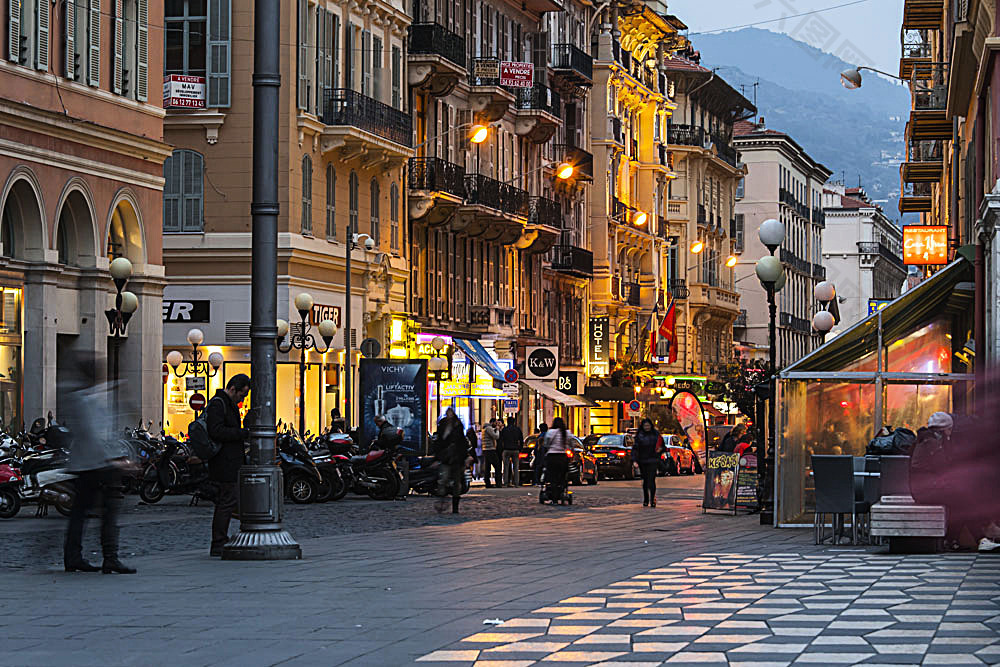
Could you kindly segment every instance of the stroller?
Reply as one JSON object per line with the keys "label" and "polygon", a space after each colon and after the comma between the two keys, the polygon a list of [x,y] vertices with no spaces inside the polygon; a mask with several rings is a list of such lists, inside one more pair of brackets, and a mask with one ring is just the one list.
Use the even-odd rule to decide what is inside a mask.
{"label": "stroller", "polygon": [[[573,504],[573,493],[569,490],[568,471],[568,465],[564,470],[565,473],[560,480],[551,479],[550,470],[550,466],[545,465],[542,475],[542,487],[539,492],[539,503],[543,504],[547,501],[557,504]],[[568,457],[573,455],[568,452]]]}

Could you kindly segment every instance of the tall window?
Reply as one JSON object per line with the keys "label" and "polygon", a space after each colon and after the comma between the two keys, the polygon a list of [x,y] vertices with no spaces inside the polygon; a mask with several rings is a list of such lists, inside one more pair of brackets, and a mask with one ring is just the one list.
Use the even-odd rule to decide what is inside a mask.
{"label": "tall window", "polygon": [[401,94],[402,68],[402,56],[400,47],[394,45],[391,50],[391,66],[392,70],[391,74],[392,78],[391,91],[391,105],[395,108],[400,109],[402,102]]}
{"label": "tall window", "polygon": [[372,65],[373,77],[373,88],[371,96],[377,100],[383,101],[384,97],[382,89],[383,44],[382,39],[377,36],[372,36],[372,47],[373,61]]}
{"label": "tall window", "polygon": [[312,174],[312,162],[310,156],[304,155],[302,162],[302,203],[301,234],[312,234],[312,211],[311,206]]}
{"label": "tall window", "polygon": [[356,172],[352,170],[349,176],[349,222],[353,233],[358,233],[358,223],[359,187],[358,178]]}
{"label": "tall window", "polygon": [[165,0],[165,18],[164,75],[176,74],[207,77],[206,107],[226,107],[230,105],[231,0]]}
{"label": "tall window", "polygon": [[395,182],[390,185],[390,222],[391,226],[390,245],[391,250],[395,252],[399,250],[400,236],[399,206],[399,189]]}
{"label": "tall window", "polygon": [[741,254],[744,249],[744,231],[745,225],[744,218],[744,214],[735,214],[733,224],[733,228],[731,236],[734,243],[734,253]]}
{"label": "tall window", "polygon": [[204,159],[200,153],[188,150],[176,150],[164,163],[163,218],[163,232],[202,232],[204,205],[203,195]]}
{"label": "tall window", "polygon": [[332,164],[328,164],[326,171],[326,235],[329,240],[336,240],[337,235],[335,209],[336,181],[336,172]]}
{"label": "tall window", "polygon": [[377,245],[379,242],[379,209],[380,189],[377,181],[374,177],[370,183],[370,192],[371,202],[370,215],[371,229],[370,234]]}

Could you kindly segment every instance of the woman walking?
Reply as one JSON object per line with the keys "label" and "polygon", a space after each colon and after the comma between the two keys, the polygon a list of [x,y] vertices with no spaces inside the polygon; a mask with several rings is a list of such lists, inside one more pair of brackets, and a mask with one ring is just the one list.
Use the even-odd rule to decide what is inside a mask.
{"label": "woman walking", "polygon": [[545,439],[547,446],[545,460],[544,475],[547,483],[551,484],[556,493],[551,494],[553,498],[561,498],[566,486],[566,480],[568,469],[568,461],[566,453],[570,445],[568,432],[564,421],[561,417],[557,417],[553,420],[551,428],[547,430]]}
{"label": "woman walking", "polygon": [[658,464],[660,441],[660,435],[649,418],[644,418],[641,423],[633,444],[632,457],[639,467],[643,486],[644,507],[650,506],[655,507],[656,503],[655,495],[656,491],[656,476]]}

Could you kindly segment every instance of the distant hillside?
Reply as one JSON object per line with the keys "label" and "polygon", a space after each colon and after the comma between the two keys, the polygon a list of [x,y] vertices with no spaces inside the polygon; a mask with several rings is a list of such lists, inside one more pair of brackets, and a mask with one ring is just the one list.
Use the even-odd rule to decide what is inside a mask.
{"label": "distant hillside", "polygon": [[738,31],[692,36],[694,47],[702,53],[702,66],[719,69],[719,75],[753,101],[754,95],[753,83],[760,82],[755,93],[760,116],[764,116],[767,127],[788,133],[815,159],[834,171],[833,179],[846,181],[847,186],[858,185],[858,179],[873,199],[880,200],[888,218],[898,220],[899,163],[905,155],[903,134],[910,107],[909,88],[869,72],[864,72],[864,84],[859,90],[848,90],[841,86],[839,72],[855,65],[782,34],[750,27]]}

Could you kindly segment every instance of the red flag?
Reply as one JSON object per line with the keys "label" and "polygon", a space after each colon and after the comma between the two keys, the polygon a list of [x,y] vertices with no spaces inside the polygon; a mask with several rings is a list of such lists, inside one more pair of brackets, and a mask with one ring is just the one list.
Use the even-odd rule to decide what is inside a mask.
{"label": "red flag", "polygon": [[659,336],[668,340],[669,344],[668,363],[675,363],[677,359],[677,353],[676,318],[675,303],[672,298],[666,313],[666,314],[659,327],[658,332]]}
{"label": "red flag", "polygon": [[655,358],[657,330],[658,310],[658,305],[656,305],[650,319],[648,326],[650,337],[648,351],[648,356],[650,362]]}

